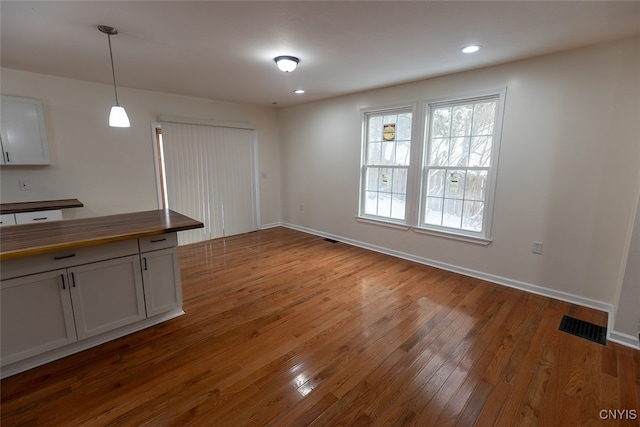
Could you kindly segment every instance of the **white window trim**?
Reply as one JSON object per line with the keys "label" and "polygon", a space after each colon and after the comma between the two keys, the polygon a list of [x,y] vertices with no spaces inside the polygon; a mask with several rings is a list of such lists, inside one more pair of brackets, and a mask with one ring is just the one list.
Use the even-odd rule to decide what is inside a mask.
{"label": "white window trim", "polygon": [[[418,145],[422,151],[420,155],[420,176],[418,200],[419,204],[418,219],[413,229],[418,233],[435,235],[441,237],[448,237],[452,239],[487,245],[492,242],[491,234],[499,163],[499,159],[506,93],[506,87],[463,94],[452,97],[445,97],[425,99],[421,101],[419,111],[422,121],[421,127],[422,139]],[[431,106],[476,100],[476,99],[497,97],[497,106],[494,136],[494,143],[492,147],[492,159],[488,182],[487,197],[485,207],[485,214],[482,233],[475,232],[441,226],[434,226],[423,224],[421,218],[423,217],[425,201],[422,200],[423,188],[425,181],[423,176],[425,169],[427,150],[426,140],[429,132],[429,126],[428,117]]]}
{"label": "white window trim", "polygon": [[[361,152],[359,170],[358,205],[358,211],[356,215],[356,220],[360,222],[391,227],[405,230],[409,230],[415,221],[414,214],[416,210],[416,203],[415,192],[419,183],[414,176],[420,171],[416,169],[416,163],[414,159],[419,159],[420,153],[415,143],[417,133],[420,128],[417,124],[420,120],[416,120],[418,117],[417,102],[410,103],[396,104],[381,107],[371,108],[364,108],[360,110],[361,124]],[[364,200],[363,195],[365,178],[364,173],[367,157],[366,143],[367,133],[367,117],[372,114],[389,113],[405,110],[410,110],[412,114],[412,134],[410,152],[410,163],[407,169],[407,188],[405,206],[405,220],[396,220],[392,218],[364,214]]]}

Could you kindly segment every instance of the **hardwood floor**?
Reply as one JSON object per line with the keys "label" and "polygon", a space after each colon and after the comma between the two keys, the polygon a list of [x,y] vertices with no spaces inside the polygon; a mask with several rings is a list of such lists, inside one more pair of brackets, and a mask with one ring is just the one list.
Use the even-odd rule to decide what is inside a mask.
{"label": "hardwood floor", "polygon": [[[603,346],[557,330],[564,313],[605,326],[604,313],[478,280],[283,228],[276,228],[180,248],[185,315],[157,326],[2,380],[1,387],[1,426],[27,425],[50,426],[334,426],[351,425],[384,426],[476,425],[481,426],[637,425],[640,414],[640,352],[610,342]],[[636,420],[601,420],[602,411],[617,410]]]}

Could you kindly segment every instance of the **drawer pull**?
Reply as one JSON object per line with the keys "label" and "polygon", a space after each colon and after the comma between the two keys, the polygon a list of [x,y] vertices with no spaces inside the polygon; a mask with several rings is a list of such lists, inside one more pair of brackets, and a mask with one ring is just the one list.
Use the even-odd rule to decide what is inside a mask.
{"label": "drawer pull", "polygon": [[71,255],[58,256],[54,257],[54,260],[60,260],[65,259],[72,258],[76,256],[76,254],[69,254]]}
{"label": "drawer pull", "polygon": [[46,220],[49,218],[47,217],[37,217],[32,219],[34,220],[32,221],[39,221]]}
{"label": "drawer pull", "polygon": [[168,240],[166,238],[162,238],[160,239],[153,239],[149,241],[152,243],[156,243]]}

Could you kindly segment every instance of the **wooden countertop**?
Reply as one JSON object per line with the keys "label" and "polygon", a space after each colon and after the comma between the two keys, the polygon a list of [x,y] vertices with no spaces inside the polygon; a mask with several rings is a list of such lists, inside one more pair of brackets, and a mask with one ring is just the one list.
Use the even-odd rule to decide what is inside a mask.
{"label": "wooden countertop", "polygon": [[118,241],[193,229],[202,228],[203,223],[170,210],[154,210],[149,211],[88,218],[74,219],[17,225],[4,226],[0,231],[0,260],[4,260],[57,251],[97,245]]}
{"label": "wooden countertop", "polygon": [[0,214],[7,214],[27,212],[51,210],[64,209],[69,208],[84,207],[83,203],[76,199],[60,199],[56,200],[48,200],[40,201],[22,202],[0,203]]}

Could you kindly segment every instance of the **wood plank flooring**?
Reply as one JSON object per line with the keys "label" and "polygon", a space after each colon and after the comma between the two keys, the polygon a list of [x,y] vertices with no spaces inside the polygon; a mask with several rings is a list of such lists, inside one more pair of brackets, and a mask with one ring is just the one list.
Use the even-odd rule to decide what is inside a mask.
{"label": "wood plank flooring", "polygon": [[277,228],[187,246],[180,248],[185,316],[8,378],[1,382],[1,426],[347,426],[519,426],[638,425],[638,420],[601,420],[602,410],[626,410],[627,418],[640,417],[640,352],[610,342],[603,346],[557,330],[564,314],[606,326],[604,313],[346,245],[284,228]]}

